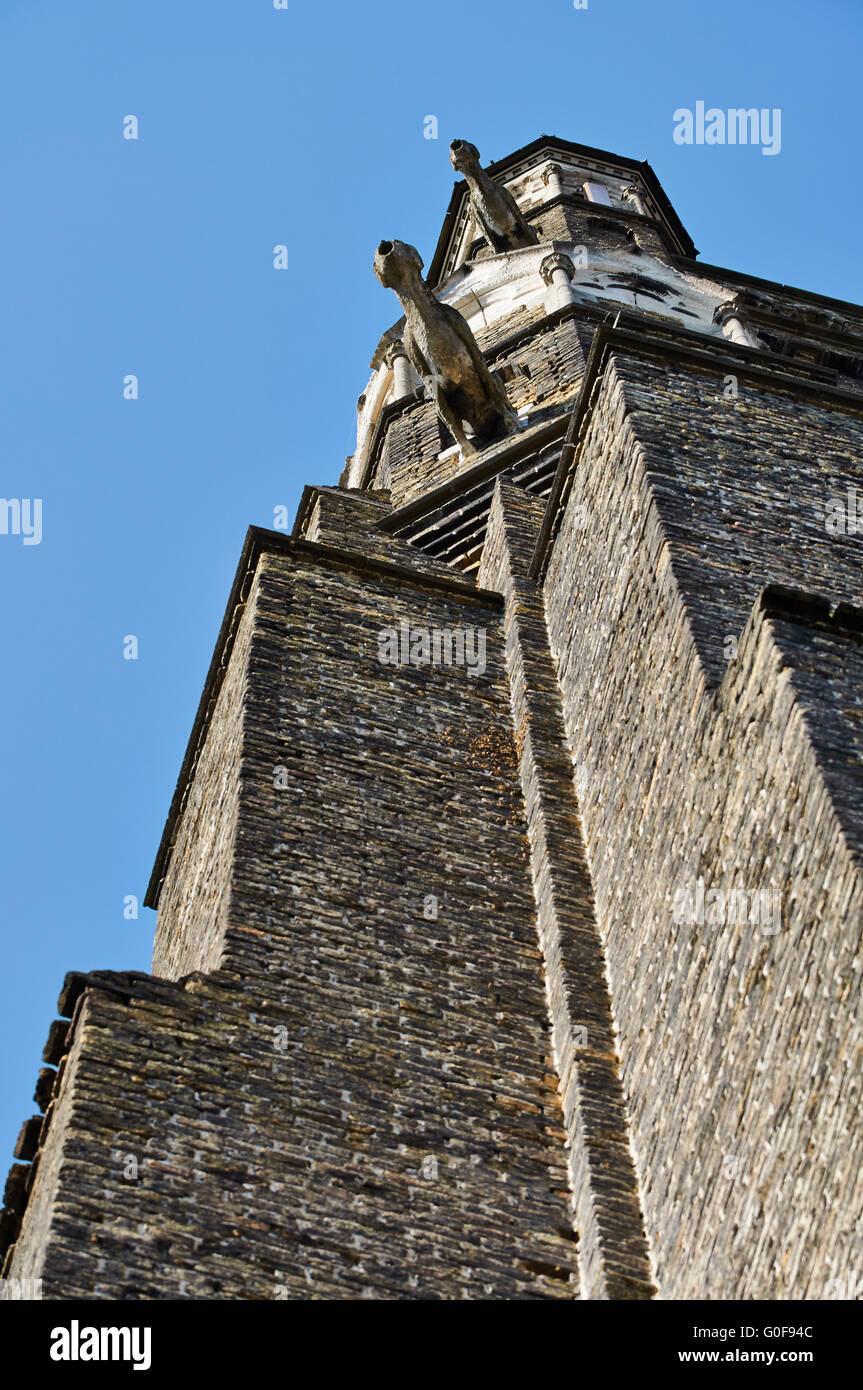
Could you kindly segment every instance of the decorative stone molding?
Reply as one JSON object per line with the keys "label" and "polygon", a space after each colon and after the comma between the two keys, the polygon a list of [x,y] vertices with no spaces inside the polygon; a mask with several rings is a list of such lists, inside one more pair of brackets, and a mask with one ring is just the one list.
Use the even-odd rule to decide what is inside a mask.
{"label": "decorative stone molding", "polygon": [[574,274],[574,265],[569,256],[564,253],[555,251],[544,258],[540,265],[540,272],[546,284],[550,286],[555,282],[555,276],[558,271],[563,272],[567,280],[571,280]]}
{"label": "decorative stone molding", "polygon": [[[803,326],[818,328],[827,332],[840,333],[848,335],[851,330],[851,325],[847,319],[833,312],[814,305],[790,303],[785,299],[760,293],[750,288],[738,292],[737,300],[742,310],[765,314],[775,318],[790,320]],[[860,335],[863,326],[855,325],[857,335]]]}

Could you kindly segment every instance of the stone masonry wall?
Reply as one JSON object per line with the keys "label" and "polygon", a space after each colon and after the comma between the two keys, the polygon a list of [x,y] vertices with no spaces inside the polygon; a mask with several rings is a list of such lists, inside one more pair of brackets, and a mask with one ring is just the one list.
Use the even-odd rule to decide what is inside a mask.
{"label": "stone masonry wall", "polygon": [[527,817],[530,860],[557,1067],[561,1082],[575,1212],[581,1238],[579,1252],[584,1298],[645,1299],[655,1293],[629,1140],[605,968],[583,838],[564,738],[560,694],[548,645],[541,589],[529,578],[530,562],[545,506],[520,489],[497,480],[479,578],[503,592],[505,648],[519,769]]}
{"label": "stone masonry wall", "polygon": [[[661,1296],[675,1298],[822,1297],[828,1280],[860,1268],[862,1137],[859,1122],[861,887],[857,834],[861,784],[860,717],[852,676],[859,667],[859,619],[813,623],[810,604],[777,608],[765,583],[820,585],[834,599],[860,590],[851,537],[827,537],[823,529],[824,481],[837,470],[855,477],[860,420],[741,379],[740,413],[722,399],[722,377],[615,352],[598,391],[577,460],[572,490],[544,581],[547,615],[609,975],[643,1205]],[[736,659],[721,668],[725,635],[741,636]],[[698,919],[698,894],[712,894]]]}
{"label": "stone masonry wall", "polygon": [[215,969],[220,959],[228,904],[236,828],[247,654],[257,598],[254,593],[240,620],[231,663],[216,700],[216,708],[206,730],[176,836],[168,872],[161,889],[153,959],[154,973],[169,978],[178,978],[194,971]]}
{"label": "stone masonry wall", "polygon": [[[727,635],[739,636],[761,586],[773,582],[863,604],[863,533],[828,531],[826,514],[831,498],[846,504],[848,488],[860,487],[863,476],[863,414],[858,406],[828,406],[812,398],[767,389],[739,375],[737,399],[725,398],[725,373],[694,370],[685,364],[642,356],[620,364],[619,376],[625,408],[636,423],[641,452],[674,557],[674,569],[684,602],[689,606],[698,650],[711,681],[721,680],[727,661],[724,651]],[[627,521],[635,534],[637,516]]]}
{"label": "stone masonry wall", "polygon": [[[8,1273],[37,1272],[49,1297],[269,1297],[573,1298],[579,1290],[562,1118],[553,1063],[495,598],[478,592],[472,598],[418,573],[415,583],[366,561],[353,566],[307,546],[288,554],[264,553],[222,691],[243,689],[239,785],[214,792],[237,807],[230,890],[223,899],[220,969],[174,982],[145,979],[120,990],[91,979],[78,1000],[63,1077],[55,1082],[65,1123],[44,1126],[35,1178]],[[377,632],[402,620],[432,628],[481,626],[487,633],[487,668],[473,676],[462,666],[381,665]],[[221,805],[214,803],[187,845],[185,874],[214,851]],[[216,702],[210,734],[213,761],[236,711],[229,697]]]}

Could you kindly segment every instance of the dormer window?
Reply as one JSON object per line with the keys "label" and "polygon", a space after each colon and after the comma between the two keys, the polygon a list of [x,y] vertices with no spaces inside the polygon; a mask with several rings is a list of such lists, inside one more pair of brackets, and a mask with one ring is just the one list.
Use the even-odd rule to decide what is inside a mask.
{"label": "dormer window", "polygon": [[585,181],[583,185],[584,193],[589,201],[611,207],[611,200],[607,189],[604,185],[589,181]]}

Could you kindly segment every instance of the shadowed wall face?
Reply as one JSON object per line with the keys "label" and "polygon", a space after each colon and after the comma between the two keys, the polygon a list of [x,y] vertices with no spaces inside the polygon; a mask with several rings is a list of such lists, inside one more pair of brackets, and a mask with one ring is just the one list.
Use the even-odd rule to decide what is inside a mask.
{"label": "shadowed wall face", "polygon": [[[250,642],[236,869],[223,966],[291,1004],[288,1049],[292,1105],[304,1118],[304,1137],[313,1147],[350,1119],[349,1143],[403,1191],[395,1205],[384,1179],[378,1199],[398,1226],[429,1203],[435,1210],[435,1235],[437,1278],[471,1282],[460,1268],[497,1268],[495,1290],[569,1297],[573,1253],[561,1124],[553,1067],[496,604],[453,597],[391,578],[269,556],[262,563],[254,632]],[[463,640],[464,664],[434,664],[439,638],[443,657],[451,633],[455,662]],[[472,1255],[447,1256],[449,1245]]]}
{"label": "shadowed wall face", "polygon": [[197,760],[177,827],[165,881],[161,886],[152,968],[155,974],[174,980],[195,971],[207,971],[217,968],[222,955],[234,858],[242,750],[242,728],[249,645],[254,624],[257,584],[240,620],[230,663],[219,692],[215,711],[198,751]]}
{"label": "shadowed wall face", "polygon": [[[827,1284],[863,1258],[855,1216],[862,1204],[858,1061],[863,1038],[859,985],[861,958],[860,811],[859,613],[849,629],[824,603],[782,607],[758,593],[768,581],[808,582],[834,597],[859,598],[860,571],[850,558],[860,539],[826,532],[824,510],[834,470],[853,468],[860,421],[740,380],[741,410],[722,400],[722,378],[615,354],[596,399],[545,582],[547,613],[609,974],[645,1217],[663,1296],[677,1298],[824,1297]],[[735,638],[735,656],[722,657],[727,637]]]}
{"label": "shadowed wall face", "polygon": [[[578,1287],[565,1155],[500,643],[500,609],[489,596],[470,598],[331,563],[263,555],[198,765],[219,798],[181,827],[171,873],[191,883],[215,864],[223,877],[219,914],[209,917],[211,898],[189,891],[179,920],[170,908],[161,914],[159,958],[184,975],[194,962],[186,942],[207,938],[198,969],[220,966],[173,984],[138,982],[125,1000],[91,987],[79,1003],[61,1086],[64,1124],[51,1127],[12,1267],[41,1273],[48,1296],[253,1297],[311,1296],[571,1298]],[[383,660],[380,634],[406,625],[416,657],[436,633],[463,634],[474,665]],[[220,837],[227,807],[234,819],[231,845]],[[231,740],[238,740],[237,759],[219,759]]]}

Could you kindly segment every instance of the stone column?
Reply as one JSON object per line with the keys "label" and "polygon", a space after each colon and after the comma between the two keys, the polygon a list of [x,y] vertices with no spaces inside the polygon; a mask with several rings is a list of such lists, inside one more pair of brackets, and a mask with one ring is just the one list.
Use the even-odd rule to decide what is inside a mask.
{"label": "stone column", "polygon": [[561,169],[559,165],[555,163],[551,163],[543,170],[542,179],[543,183],[548,189],[548,195],[549,199],[560,196],[563,192],[561,177]]}
{"label": "stone column", "polygon": [[724,335],[731,341],[742,346],[759,349],[763,346],[755,332],[746,326],[740,317],[740,307],[733,300],[719,306],[714,313],[714,322],[720,326]]}
{"label": "stone column", "polygon": [[384,363],[393,372],[392,400],[398,400],[414,392],[414,383],[411,365],[401,342],[394,342],[387,350],[384,357]]}
{"label": "stone column", "polygon": [[540,267],[540,273],[548,289],[545,302],[546,311],[550,313],[559,308],[577,302],[571,283],[575,268],[570,258],[563,253],[555,252],[543,258]]}
{"label": "stone column", "polygon": [[639,188],[635,185],[629,185],[623,189],[621,195],[624,202],[631,203],[637,213],[645,217],[651,216],[643,199]]}

